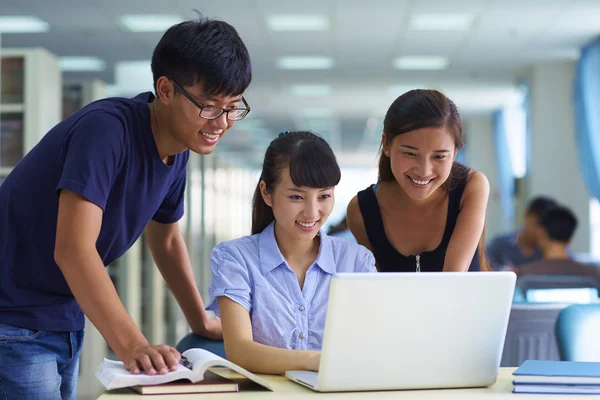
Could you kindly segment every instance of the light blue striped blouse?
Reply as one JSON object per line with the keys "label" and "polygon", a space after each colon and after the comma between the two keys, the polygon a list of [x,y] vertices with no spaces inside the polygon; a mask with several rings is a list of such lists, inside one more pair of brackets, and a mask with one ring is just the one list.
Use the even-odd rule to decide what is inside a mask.
{"label": "light blue striped blouse", "polygon": [[[375,261],[371,252],[363,246],[328,236],[322,230],[320,234],[321,240],[317,258],[306,274],[304,285],[301,290],[296,276],[286,262],[277,245],[274,233],[274,225],[272,222],[264,231],[258,234],[222,243],[213,249],[210,263],[213,276],[209,289],[210,303],[208,309],[219,315],[218,306],[218,297],[226,296],[242,306],[250,312],[254,342],[286,349],[311,350],[321,350],[331,276],[337,272],[376,272]],[[358,301],[358,297],[347,301]]]}

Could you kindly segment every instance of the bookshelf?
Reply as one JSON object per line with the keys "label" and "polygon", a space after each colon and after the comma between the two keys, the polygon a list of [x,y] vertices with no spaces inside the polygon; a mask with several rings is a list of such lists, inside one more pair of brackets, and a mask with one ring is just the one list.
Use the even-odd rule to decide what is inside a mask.
{"label": "bookshelf", "polygon": [[98,79],[80,80],[70,79],[64,79],[62,86],[62,117],[63,119],[84,106],[94,101],[107,97],[107,88],[106,83]]}
{"label": "bookshelf", "polygon": [[58,59],[55,55],[42,48],[27,48],[25,49],[0,49],[0,183],[10,172],[23,156],[35,146],[47,131],[60,121],[62,104],[59,100],[61,96],[61,76]]}

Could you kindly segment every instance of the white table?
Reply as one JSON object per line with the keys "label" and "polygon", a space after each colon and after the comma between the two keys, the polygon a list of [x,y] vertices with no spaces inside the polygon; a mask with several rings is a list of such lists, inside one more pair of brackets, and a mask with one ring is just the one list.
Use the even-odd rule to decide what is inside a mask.
{"label": "white table", "polygon": [[[319,393],[292,382],[280,375],[259,375],[270,382],[274,389],[273,392],[263,390],[253,384],[247,384],[243,377],[229,370],[223,369],[212,369],[212,371],[227,378],[244,382],[241,386],[239,393],[200,394],[168,395],[151,395],[152,400],[176,399],[184,400],[214,398],[218,400],[267,399],[276,399],[297,400],[322,397],[328,400],[355,399],[394,399],[429,400],[439,399],[448,400],[492,399],[497,400],[505,399],[542,400],[553,400],[594,398],[598,396],[563,395],[512,394],[512,373],[516,368],[500,368],[498,379],[495,385],[486,388],[462,389],[414,390],[370,392]],[[141,396],[128,389],[123,389],[104,393],[98,400],[133,400]]]}

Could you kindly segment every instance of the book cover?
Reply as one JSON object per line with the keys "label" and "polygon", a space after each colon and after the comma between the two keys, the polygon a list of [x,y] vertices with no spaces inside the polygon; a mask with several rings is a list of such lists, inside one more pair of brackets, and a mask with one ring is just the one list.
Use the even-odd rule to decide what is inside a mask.
{"label": "book cover", "polygon": [[559,394],[600,394],[600,386],[596,385],[589,386],[583,385],[562,385],[544,384],[540,385],[532,384],[520,384],[514,386],[513,393]]}
{"label": "book cover", "polygon": [[239,384],[235,382],[222,377],[208,370],[204,375],[204,379],[201,381],[196,383],[192,383],[184,380],[176,381],[159,385],[137,385],[132,387],[132,389],[141,394],[162,394],[207,393],[238,392],[239,390]]}
{"label": "book cover", "polygon": [[570,384],[591,384],[600,383],[600,362],[581,362],[559,361],[537,360],[526,360],[513,374],[515,384],[524,383],[549,383]]}

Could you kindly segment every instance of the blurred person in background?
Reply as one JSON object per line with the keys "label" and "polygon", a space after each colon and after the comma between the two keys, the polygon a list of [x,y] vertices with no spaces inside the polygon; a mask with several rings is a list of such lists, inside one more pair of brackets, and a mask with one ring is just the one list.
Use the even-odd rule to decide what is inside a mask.
{"label": "blurred person in background", "polygon": [[527,264],[542,259],[542,253],[537,241],[537,233],[541,216],[547,211],[557,206],[557,202],[553,199],[543,196],[539,196],[530,201],[525,212],[523,227],[513,232],[493,238],[488,245],[486,250],[492,269],[497,270],[515,270],[522,265]]}
{"label": "blurred person in background", "polygon": [[570,252],[568,248],[576,230],[578,222],[576,217],[572,211],[568,208],[563,206],[556,206],[543,213],[539,219],[538,225],[535,229],[536,242],[542,255],[542,259],[520,266],[517,270],[518,277],[529,274],[558,275],[577,275],[590,276],[596,279],[600,283],[600,268],[589,266],[572,260]]}

